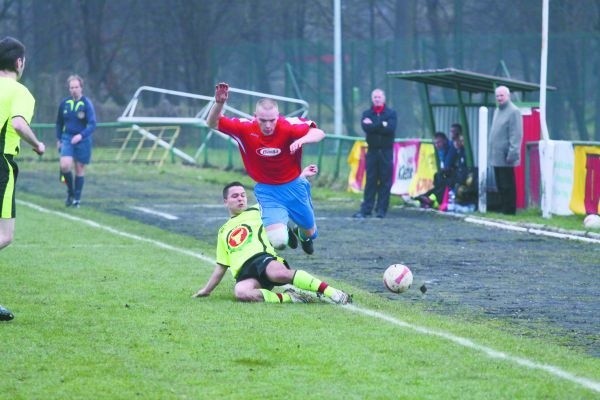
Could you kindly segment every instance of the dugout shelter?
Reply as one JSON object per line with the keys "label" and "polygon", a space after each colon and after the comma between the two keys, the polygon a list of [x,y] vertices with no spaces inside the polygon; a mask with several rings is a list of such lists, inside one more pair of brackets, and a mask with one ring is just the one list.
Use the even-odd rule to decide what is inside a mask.
{"label": "dugout shelter", "polygon": [[[458,122],[462,125],[468,164],[470,166],[477,166],[477,161],[472,149],[477,147],[477,134],[474,129],[478,124],[478,109],[482,106],[491,108],[495,107],[495,89],[499,86],[507,86],[513,94],[517,95],[519,101],[514,101],[517,106],[537,107],[538,102],[530,99],[532,92],[539,92],[540,88],[538,84],[505,77],[484,74],[452,68],[439,69],[396,71],[387,71],[387,77],[421,83],[424,90],[426,116],[431,135],[438,131],[447,132],[452,123]],[[436,96],[434,92],[444,89],[454,92],[453,97],[447,93]],[[555,90],[554,87],[549,86],[547,90]]]}
{"label": "dugout shelter", "polygon": [[[493,115],[493,110],[496,106],[495,97],[495,89],[499,86],[505,86],[510,89],[513,102],[523,111],[523,127],[522,160],[525,160],[524,153],[527,141],[540,141],[540,128],[538,95],[534,99],[533,94],[540,91],[540,84],[515,79],[452,68],[439,69],[394,71],[388,71],[386,75],[390,78],[400,79],[420,83],[423,89],[424,107],[431,136],[437,131],[448,132],[452,123],[457,122],[462,125],[465,144],[466,162],[469,167],[478,167],[478,152],[472,150],[478,148],[479,140],[479,134],[476,130],[479,123],[479,108],[483,106],[490,109],[487,125],[490,126]],[[525,208],[525,165],[524,161],[516,170],[515,176],[517,185],[517,208]],[[488,191],[496,186],[492,174],[487,173],[486,186]],[[556,90],[556,87],[548,86],[547,90]]]}

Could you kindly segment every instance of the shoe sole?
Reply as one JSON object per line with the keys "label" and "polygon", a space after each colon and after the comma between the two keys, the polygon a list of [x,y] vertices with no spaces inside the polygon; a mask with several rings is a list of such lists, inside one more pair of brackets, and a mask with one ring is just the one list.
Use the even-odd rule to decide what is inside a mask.
{"label": "shoe sole", "polygon": [[341,305],[352,304],[353,302],[353,296],[350,294],[345,293],[346,297],[346,298],[336,302],[332,299],[328,297],[323,294],[317,294],[317,297],[323,302],[336,305]]}
{"label": "shoe sole", "polygon": [[317,299],[313,297],[312,293],[304,291],[299,290],[294,287],[291,286],[285,290],[284,289],[284,293],[286,293],[290,295],[293,299],[296,299],[300,301],[295,301],[295,303],[303,303],[305,304],[310,303],[314,303]]}

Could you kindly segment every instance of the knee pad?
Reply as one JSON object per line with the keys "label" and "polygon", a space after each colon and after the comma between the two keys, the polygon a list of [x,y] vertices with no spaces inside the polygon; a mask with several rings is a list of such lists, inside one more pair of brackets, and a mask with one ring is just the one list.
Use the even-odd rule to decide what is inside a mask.
{"label": "knee pad", "polygon": [[287,246],[288,240],[288,232],[287,227],[283,226],[282,227],[270,230],[267,231],[267,235],[270,241],[274,248],[279,250],[283,249]]}

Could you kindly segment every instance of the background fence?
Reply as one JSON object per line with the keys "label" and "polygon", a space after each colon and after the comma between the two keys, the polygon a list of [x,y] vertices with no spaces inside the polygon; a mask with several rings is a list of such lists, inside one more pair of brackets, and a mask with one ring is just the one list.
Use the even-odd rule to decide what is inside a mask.
{"label": "background fence", "polygon": [[[209,129],[201,125],[188,124],[163,126],[139,124],[146,130],[164,141],[165,147],[157,145],[156,141],[147,139],[132,128],[132,123],[99,123],[94,136],[93,163],[144,163],[158,167],[165,163],[178,163],[196,166],[200,168],[214,168],[244,172],[245,170],[235,142],[218,135],[209,135]],[[320,171],[319,177],[314,184],[340,190],[347,190],[350,171],[348,156],[355,142],[363,138],[327,134],[324,140],[319,143],[305,146],[303,152],[304,165],[311,163],[318,164]],[[526,143],[524,158],[524,191],[526,208],[541,208],[541,184],[538,141]],[[46,143],[49,150],[45,156],[47,160],[58,160],[59,152],[51,150],[56,141],[54,124],[32,124],[33,128],[42,141]],[[572,142],[574,147],[581,146],[595,146],[600,148],[600,142]],[[490,168],[488,175],[488,191],[494,191],[493,172]],[[185,157],[176,154],[183,153]],[[408,139],[395,139],[401,141]]]}
{"label": "background fence", "polygon": [[[132,131],[132,123],[99,123],[93,137],[94,143],[93,162],[125,162],[146,163],[159,166],[163,163],[175,163],[192,164],[202,168],[215,168],[244,171],[244,167],[235,142],[218,135],[209,135],[209,129],[203,126],[190,124],[159,126],[155,124],[136,124],[157,136],[161,135],[165,142],[170,142],[175,131],[179,130],[173,146],[195,160],[193,163],[178,156],[175,152],[156,145],[155,141],[146,139],[138,133]],[[349,171],[347,157],[355,141],[361,138],[327,134],[325,139],[319,143],[308,145],[303,148],[303,156],[304,164],[314,163],[318,165],[320,170],[319,185],[331,185],[339,189],[345,188]],[[32,126],[38,136],[49,147],[45,157],[58,160],[59,156],[57,150],[50,149],[56,146],[55,124],[33,124]]]}

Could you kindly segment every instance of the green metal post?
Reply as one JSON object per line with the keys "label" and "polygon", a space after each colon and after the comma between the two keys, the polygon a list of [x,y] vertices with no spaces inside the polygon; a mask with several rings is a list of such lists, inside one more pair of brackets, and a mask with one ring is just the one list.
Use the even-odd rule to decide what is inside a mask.
{"label": "green metal post", "polygon": [[322,168],[322,166],[323,154],[325,149],[324,142],[325,144],[325,139],[319,142],[318,151],[317,165],[319,170],[323,169]]}
{"label": "green metal post", "polygon": [[[316,66],[317,64],[317,88],[323,88],[323,73],[321,63],[321,48],[320,44],[317,44],[315,53],[317,57]],[[323,90],[318,90],[317,93],[318,104],[317,115],[317,121],[322,121],[322,105],[324,102],[322,95]]]}
{"label": "green metal post", "polygon": [[228,160],[226,168],[226,170],[232,170],[233,168],[233,148],[236,147],[229,139],[228,142]]}
{"label": "green metal post", "polygon": [[207,144],[208,136],[208,129],[203,128],[202,131],[202,135],[204,138],[203,142],[205,143],[204,150],[204,158],[203,167],[208,167],[209,165],[208,152],[209,154],[208,143]]}
{"label": "green metal post", "polygon": [[333,180],[337,180],[337,179],[339,176],[340,166],[341,154],[342,144],[340,140],[338,138],[337,148],[336,161],[336,165],[335,167]]}
{"label": "green metal post", "polygon": [[468,168],[473,167],[473,158],[471,144],[470,136],[465,107],[462,96],[462,91],[460,85],[456,86],[457,93],[458,103],[460,123],[463,128],[463,136],[465,148],[466,162]]}
{"label": "green metal post", "polygon": [[430,100],[429,91],[429,86],[428,84],[424,84],[424,91],[426,102],[426,106],[428,115],[427,115],[430,128],[430,136],[432,136],[436,132],[435,121],[433,113],[433,107]]}

